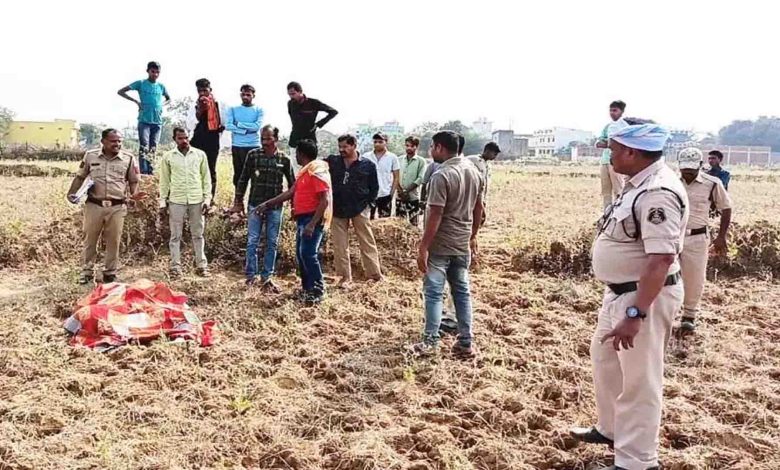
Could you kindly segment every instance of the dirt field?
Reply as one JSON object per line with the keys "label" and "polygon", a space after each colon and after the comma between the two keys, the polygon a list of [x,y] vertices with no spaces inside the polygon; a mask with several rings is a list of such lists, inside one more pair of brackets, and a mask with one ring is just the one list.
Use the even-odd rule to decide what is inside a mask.
{"label": "dirt field", "polygon": [[[69,178],[48,173],[27,177],[5,168],[0,179],[0,469],[84,469],[251,468],[361,470],[486,469],[594,469],[612,462],[607,449],[577,445],[566,435],[570,425],[593,423],[595,410],[588,351],[603,288],[587,274],[587,232],[598,217],[598,180],[591,168],[500,168],[493,173],[488,224],[480,239],[484,255],[471,283],[475,299],[475,337],[481,354],[475,363],[455,361],[446,353],[434,360],[411,360],[403,348],[419,338],[423,320],[420,277],[414,270],[415,231],[393,220],[375,225],[388,280],[375,286],[359,282],[352,292],[331,291],[321,306],[304,308],[287,297],[298,285],[287,254],[281,254],[283,295],[267,296],[244,288],[240,270],[225,252],[233,245],[213,241],[225,235],[224,227],[210,221],[207,244],[217,245],[212,280],[186,277],[172,286],[187,293],[201,318],[218,320],[224,334],[220,343],[208,349],[159,341],[149,346],[129,346],[104,354],[70,348],[61,324],[88,289],[77,286],[78,211],[63,201]],[[731,188],[739,230],[729,254],[740,263],[724,263],[706,286],[701,325],[693,339],[671,344],[667,361],[664,416],[659,445],[665,469],[779,469],[780,465],[780,323],[776,312],[780,291],[773,266],[780,266],[780,189],[772,172],[736,172]],[[167,255],[144,248],[124,257],[123,279],[166,279]],[[219,202],[229,203],[229,165],[221,166]],[[158,250],[159,236],[142,239]],[[287,231],[281,246],[288,251],[292,239]],[[733,275],[751,269],[749,278]],[[240,232],[230,243],[241,245]],[[54,166],[72,170],[73,163]]]}

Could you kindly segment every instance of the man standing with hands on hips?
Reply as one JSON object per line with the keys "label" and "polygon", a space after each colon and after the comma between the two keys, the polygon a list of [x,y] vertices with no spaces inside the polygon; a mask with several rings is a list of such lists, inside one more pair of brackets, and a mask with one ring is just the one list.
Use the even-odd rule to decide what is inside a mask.
{"label": "man standing with hands on hips", "polygon": [[173,129],[173,135],[177,148],[167,152],[161,161],[160,182],[160,209],[163,214],[167,211],[169,215],[170,235],[169,245],[171,258],[170,273],[173,278],[181,277],[181,264],[180,245],[185,219],[188,221],[192,239],[197,272],[199,276],[208,277],[207,259],[205,255],[204,228],[205,223],[204,216],[209,207],[211,199],[211,179],[207,156],[203,151],[190,146],[187,132],[179,127]]}
{"label": "man standing with hands on hips", "polygon": [[615,463],[609,470],[639,470],[658,469],[658,445],[662,408],[664,357],[675,315],[683,301],[679,256],[682,251],[688,214],[688,197],[679,177],[663,161],[663,148],[669,137],[669,131],[653,123],[628,125],[608,135],[613,169],[628,178],[623,192],[615,203],[608,207],[599,223],[599,233],[594,243],[592,264],[595,277],[607,285],[590,351],[593,366],[598,422],[594,427],[572,429],[572,436],[582,442],[614,445]]}
{"label": "man standing with hands on hips", "polygon": [[[147,64],[148,79],[138,80],[118,90],[118,95],[137,104],[139,111],[138,115],[139,161],[140,170],[142,174],[153,174],[153,168],[150,155],[155,153],[158,140],[162,126],[163,98],[167,104],[171,99],[165,86],[158,81],[161,67],[158,62],[152,61]],[[126,93],[132,90],[138,93],[139,99],[133,98]]]}
{"label": "man standing with hands on hips", "polygon": [[[294,81],[287,84],[287,92],[290,99],[287,105],[292,127],[291,133],[289,139],[289,148],[296,148],[299,141],[307,139],[317,143],[316,131],[324,126],[338,114],[338,111],[319,100],[314,98],[310,98],[304,94],[300,83]],[[320,112],[326,113],[325,117],[319,120],[317,119]]]}
{"label": "man standing with hands on hips", "polygon": [[88,177],[94,181],[87,194],[87,201],[84,207],[83,232],[84,236],[84,246],[82,256],[82,269],[78,284],[88,284],[94,277],[94,265],[97,255],[97,244],[102,234],[106,249],[103,276],[103,283],[115,282],[116,278],[118,254],[123,226],[127,211],[126,205],[128,193],[132,199],[137,195],[139,180],[138,171],[132,154],[122,151],[122,135],[113,128],[102,131],[102,148],[86,152],[68,192],[68,200],[75,203],[76,193]]}

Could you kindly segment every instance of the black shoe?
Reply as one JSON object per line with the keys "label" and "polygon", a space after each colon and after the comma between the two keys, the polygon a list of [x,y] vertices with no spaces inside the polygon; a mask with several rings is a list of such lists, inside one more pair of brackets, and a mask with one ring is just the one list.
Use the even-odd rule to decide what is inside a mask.
{"label": "black shoe", "polygon": [[571,437],[579,441],[590,444],[603,444],[613,447],[613,441],[603,435],[594,427],[585,428],[581,427],[577,427],[570,430]]}
{"label": "black shoe", "polygon": [[695,320],[694,318],[686,317],[682,317],[681,320],[680,326],[680,330],[681,330],[687,333],[692,333],[694,332],[696,327],[695,324]]}
{"label": "black shoe", "polygon": [[443,318],[440,324],[440,335],[456,335],[458,331],[458,326],[457,321],[449,318]]}
{"label": "black shoe", "polygon": [[81,285],[86,285],[92,282],[93,281],[93,277],[92,276],[84,275],[80,275],[78,280],[78,284]]}
{"label": "black shoe", "polygon": [[110,274],[104,274],[103,277],[103,283],[112,283],[116,281],[116,275]]}

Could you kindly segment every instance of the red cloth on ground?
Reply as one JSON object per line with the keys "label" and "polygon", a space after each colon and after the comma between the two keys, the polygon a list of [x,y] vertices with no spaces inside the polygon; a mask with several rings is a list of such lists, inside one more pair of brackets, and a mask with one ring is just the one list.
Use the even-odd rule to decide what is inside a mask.
{"label": "red cloth on ground", "polygon": [[90,348],[107,349],[134,341],[145,342],[160,338],[194,340],[203,347],[214,344],[219,330],[214,321],[202,322],[187,304],[187,295],[174,291],[162,282],[158,283],[142,278],[130,284],[114,283],[98,285],[91,293],[78,302],[74,313],[65,323],[65,328],[74,335],[69,343],[73,346],[82,346]]}

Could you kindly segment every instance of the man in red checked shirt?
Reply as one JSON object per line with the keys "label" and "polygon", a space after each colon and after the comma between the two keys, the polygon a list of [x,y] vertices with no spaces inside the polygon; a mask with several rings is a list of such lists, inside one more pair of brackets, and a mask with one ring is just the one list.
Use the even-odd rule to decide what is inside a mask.
{"label": "man in red checked shirt", "polygon": [[278,196],[259,205],[256,210],[262,213],[266,208],[276,206],[290,199],[293,200],[293,212],[297,223],[296,254],[301,276],[302,288],[299,298],[302,302],[316,304],[323,300],[325,292],[324,280],[318,254],[324,231],[328,228],[332,214],[330,168],[325,161],[317,159],[318,149],[314,141],[306,139],[298,142],[296,150],[296,161],[301,168],[292,187]]}

